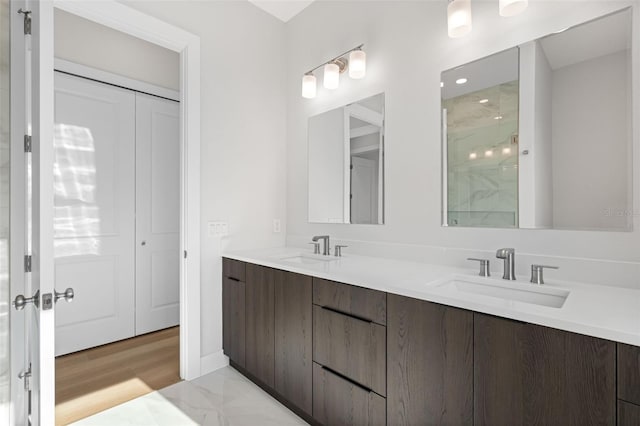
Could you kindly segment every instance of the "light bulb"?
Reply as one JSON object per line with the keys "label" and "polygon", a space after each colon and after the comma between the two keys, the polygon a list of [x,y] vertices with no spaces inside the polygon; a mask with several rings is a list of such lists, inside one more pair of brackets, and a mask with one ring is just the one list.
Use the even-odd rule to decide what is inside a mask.
{"label": "light bulb", "polygon": [[485,157],[492,157],[493,155],[493,151],[491,150],[486,150],[485,153]]}
{"label": "light bulb", "polygon": [[349,56],[349,76],[354,79],[360,79],[365,77],[366,71],[366,53],[359,49],[351,52]]}
{"label": "light bulb", "polygon": [[528,5],[528,0],[499,0],[499,12],[500,16],[506,17],[510,17],[516,15],[520,13],[526,9]]}
{"label": "light bulb", "polygon": [[475,152],[471,152],[469,155],[469,159],[471,159],[472,160],[477,158],[477,154]]}
{"label": "light bulb", "polygon": [[311,99],[315,97],[317,89],[316,88],[316,77],[312,74],[305,74],[302,79],[302,97],[304,98]]}
{"label": "light bulb", "polygon": [[472,24],[471,5],[470,0],[450,0],[447,8],[448,26],[448,33],[449,37],[454,38],[462,37],[470,32],[472,28]]}
{"label": "light bulb", "polygon": [[502,149],[502,153],[505,155],[507,155],[511,154],[511,148],[507,147],[506,147]]}
{"label": "light bulb", "polygon": [[332,90],[337,89],[339,85],[339,66],[333,63],[329,63],[324,65],[324,75],[323,84],[325,88]]}

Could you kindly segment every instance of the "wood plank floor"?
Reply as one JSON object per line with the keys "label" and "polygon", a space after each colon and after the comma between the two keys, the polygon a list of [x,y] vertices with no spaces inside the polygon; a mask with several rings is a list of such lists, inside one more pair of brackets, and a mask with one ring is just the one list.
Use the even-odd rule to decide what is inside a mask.
{"label": "wood plank floor", "polygon": [[65,425],[180,381],[179,370],[179,326],[82,351],[56,358],[56,425]]}

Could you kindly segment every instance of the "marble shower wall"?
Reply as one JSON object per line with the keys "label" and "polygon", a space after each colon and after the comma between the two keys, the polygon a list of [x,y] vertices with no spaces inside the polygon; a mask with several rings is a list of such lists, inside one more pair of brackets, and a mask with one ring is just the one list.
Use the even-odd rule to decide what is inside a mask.
{"label": "marble shower wall", "polygon": [[517,80],[442,101],[447,111],[447,185],[448,208],[447,223],[451,226],[518,227],[518,98],[519,83]]}

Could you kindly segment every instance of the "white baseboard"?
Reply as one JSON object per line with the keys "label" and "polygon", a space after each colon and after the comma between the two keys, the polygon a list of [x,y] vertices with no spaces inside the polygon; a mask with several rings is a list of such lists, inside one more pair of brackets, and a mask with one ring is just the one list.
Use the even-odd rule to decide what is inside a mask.
{"label": "white baseboard", "polygon": [[229,364],[229,360],[227,356],[226,357],[221,349],[220,351],[201,357],[201,375],[207,374],[224,367]]}

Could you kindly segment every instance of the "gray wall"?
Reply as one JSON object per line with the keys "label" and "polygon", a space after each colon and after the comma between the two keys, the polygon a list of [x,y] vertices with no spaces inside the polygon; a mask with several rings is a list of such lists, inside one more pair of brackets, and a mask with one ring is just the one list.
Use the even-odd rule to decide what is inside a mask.
{"label": "gray wall", "polygon": [[54,21],[55,28],[54,47],[56,57],[98,69],[170,89],[179,90],[180,74],[178,53],[115,30],[55,8]]}

